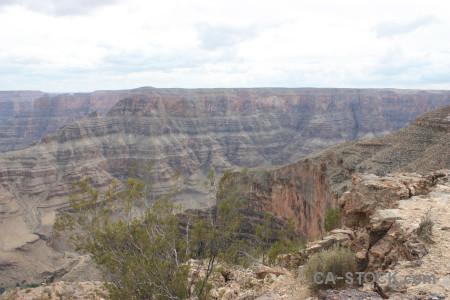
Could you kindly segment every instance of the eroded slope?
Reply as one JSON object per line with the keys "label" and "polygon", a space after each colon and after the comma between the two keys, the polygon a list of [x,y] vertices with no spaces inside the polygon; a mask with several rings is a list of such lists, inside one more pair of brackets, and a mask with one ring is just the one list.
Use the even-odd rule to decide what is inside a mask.
{"label": "eroded slope", "polygon": [[294,163],[280,167],[264,168],[255,169],[250,172],[256,181],[253,185],[245,189],[244,196],[250,200],[255,210],[270,212],[277,216],[284,218],[293,218],[296,222],[298,228],[308,237],[319,236],[323,231],[323,219],[325,209],[336,205],[339,197],[350,188],[352,175],[359,173],[369,173],[379,175],[398,172],[411,172],[426,173],[436,170],[450,168],[450,105],[422,115],[406,127],[386,136],[370,140],[346,142],[306,157]]}
{"label": "eroded slope", "polygon": [[[0,270],[10,282],[19,279],[25,272],[29,282],[42,277],[44,273],[57,268],[68,259],[53,250],[49,242],[56,211],[68,204],[71,182],[89,176],[96,187],[105,187],[114,178],[124,179],[132,161],[153,163],[152,176],[157,194],[168,190],[173,175],[179,171],[187,180],[186,189],[179,199],[187,207],[203,207],[213,203],[211,196],[202,184],[205,175],[212,167],[219,173],[231,168],[264,166],[291,162],[302,156],[337,143],[357,138],[381,136],[410,120],[418,111],[430,109],[449,100],[447,92],[371,90],[301,89],[211,89],[189,90],[143,88],[128,91],[106,116],[93,111],[89,116],[70,124],[47,136],[28,149],[0,154],[0,227],[1,252],[8,253],[8,266]],[[258,202],[259,208],[283,217],[296,216],[298,227],[308,235],[321,232],[322,209],[335,203],[335,186],[352,174],[357,166],[364,166],[357,162],[360,153],[374,153],[380,149],[379,142],[368,147],[365,142],[347,144],[357,147],[340,151],[342,146],[338,146],[336,154],[325,152],[294,164],[271,171],[268,184],[261,185],[256,189],[267,201]],[[448,127],[423,125],[434,135],[426,135],[428,146],[421,152],[430,151],[436,157],[441,153],[442,133]],[[43,258],[29,268],[30,258]],[[345,151],[351,154],[345,159]]]}

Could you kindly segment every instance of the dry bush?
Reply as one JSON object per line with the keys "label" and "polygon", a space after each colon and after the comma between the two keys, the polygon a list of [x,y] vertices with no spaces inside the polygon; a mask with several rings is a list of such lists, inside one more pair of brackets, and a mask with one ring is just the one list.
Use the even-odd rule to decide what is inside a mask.
{"label": "dry bush", "polygon": [[[325,283],[325,280],[328,273],[333,273],[334,278],[341,277],[345,278],[346,272],[355,272],[356,268],[356,263],[355,256],[351,250],[336,245],[329,249],[323,250],[310,256],[305,265],[303,273],[307,280],[310,281],[310,288],[315,291],[331,288],[335,288],[341,286],[345,283],[344,280],[338,280],[334,283]],[[324,282],[323,284],[314,283],[314,275],[319,272],[323,274],[321,278]]]}
{"label": "dry bush", "polygon": [[418,228],[417,231],[418,236],[425,241],[429,243],[433,243],[434,242],[431,237],[432,237],[432,233],[433,227],[435,223],[434,222],[431,218],[430,209],[422,218]]}

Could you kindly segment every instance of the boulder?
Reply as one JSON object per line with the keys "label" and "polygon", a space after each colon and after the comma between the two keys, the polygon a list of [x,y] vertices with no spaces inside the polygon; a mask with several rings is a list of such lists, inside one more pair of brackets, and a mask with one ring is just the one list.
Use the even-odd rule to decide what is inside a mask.
{"label": "boulder", "polygon": [[261,267],[260,269],[256,271],[256,277],[260,279],[264,279],[268,274],[273,274],[277,276],[286,274],[286,271],[279,268],[273,268],[265,267]]}

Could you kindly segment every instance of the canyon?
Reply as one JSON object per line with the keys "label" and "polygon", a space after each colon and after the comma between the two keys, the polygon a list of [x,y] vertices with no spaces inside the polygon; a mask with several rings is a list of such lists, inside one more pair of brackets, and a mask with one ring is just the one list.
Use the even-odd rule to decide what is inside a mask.
{"label": "canyon", "polygon": [[[346,229],[333,229],[323,239],[308,243],[306,247],[298,252],[278,256],[278,266],[270,267],[259,264],[248,267],[224,265],[222,271],[213,273],[210,280],[212,288],[209,294],[211,299],[265,300],[286,299],[330,300],[343,299],[444,299],[450,292],[448,268],[448,248],[450,244],[450,212],[448,205],[450,198],[449,170],[442,170],[423,175],[415,173],[398,173],[385,176],[378,176],[371,174],[357,174],[353,176],[350,189],[340,197],[339,204],[343,209],[343,225]],[[310,281],[302,272],[308,257],[336,245],[340,245],[351,249],[356,255],[359,272],[385,272],[380,278],[380,284],[366,283],[361,286],[348,285],[339,290],[327,290],[316,294],[307,289]],[[19,299],[51,298],[60,295],[82,299],[92,298],[105,299],[105,288],[103,283],[98,281],[79,282],[79,271],[66,273],[60,280],[34,288],[10,292],[6,299],[12,295]],[[420,276],[431,275],[430,282],[390,284],[387,279],[387,273],[396,274],[396,279],[402,280],[411,275]],[[434,224],[430,239],[424,239],[419,230],[423,219],[427,215],[432,217]],[[192,260],[192,271],[196,270],[196,260]]]}
{"label": "canyon", "polygon": [[0,122],[3,122],[12,118],[18,114],[28,111],[32,110],[34,101],[44,95],[45,93],[38,91],[0,91]]}
{"label": "canyon", "polygon": [[[380,176],[387,175],[391,173],[412,172],[423,174],[442,169],[450,169],[450,105],[422,115],[405,127],[385,136],[371,140],[353,141],[339,144],[317,153],[308,156],[293,163],[278,167],[258,168],[248,171],[246,177],[251,176],[253,184],[244,184],[240,186],[243,198],[250,199],[253,211],[268,212],[282,219],[293,218],[298,228],[306,238],[313,238],[319,236],[323,233],[323,223],[325,211],[329,208],[337,206],[339,198],[352,187],[353,176],[360,174],[374,174]],[[244,182],[242,172],[237,170],[229,180],[230,185],[234,182]],[[398,199],[409,197],[416,192],[410,190],[410,194],[407,193]]]}
{"label": "canyon", "polygon": [[[207,98],[216,99],[220,97],[225,101],[241,102],[243,106],[236,106],[235,109],[241,109],[244,116],[247,111],[247,102],[250,98],[264,102],[274,102],[279,107],[284,106],[283,111],[288,114],[291,123],[289,127],[297,132],[302,132],[301,137],[315,136],[321,137],[323,141],[317,141],[309,148],[300,142],[285,151],[302,150],[295,156],[300,157],[318,150],[314,146],[321,148],[346,140],[376,137],[401,128],[420,114],[450,103],[450,93],[445,91],[404,90],[386,89],[253,89],[197,89],[193,90],[175,89],[158,89],[147,87],[130,90],[96,91],[91,93],[51,94],[38,91],[0,91],[0,152],[25,149],[46,135],[54,132],[65,125],[82,118],[95,111],[105,115],[115,103],[132,95],[152,95],[170,101],[180,98],[203,100]],[[372,115],[372,120],[363,120],[366,114]]]}
{"label": "canyon", "polygon": [[[444,119],[446,111],[421,117],[404,129],[400,129],[420,114],[450,104],[450,91],[434,91],[373,89],[362,90],[354,89],[161,89],[147,88],[123,91],[101,91],[88,94],[43,95],[34,101],[33,109],[21,113],[1,123],[0,147],[4,152],[0,156],[0,283],[11,285],[19,281],[37,282],[76,258],[77,254],[54,242],[53,223],[58,210],[67,206],[71,182],[88,176],[94,186],[101,189],[107,187],[112,180],[126,178],[130,164],[152,162],[151,176],[155,194],[165,193],[172,185],[173,174],[180,173],[187,183],[177,201],[187,208],[202,208],[214,204],[214,199],[203,183],[208,170],[213,169],[219,174],[229,169],[245,167],[261,167],[254,171],[257,184],[251,187],[248,195],[256,209],[267,211],[281,218],[296,216],[296,226],[307,236],[321,234],[324,209],[336,204],[338,196],[349,188],[349,179],[354,172],[420,171],[447,165],[448,125]],[[303,157],[339,143],[379,137],[379,139],[349,142],[307,157]],[[398,129],[394,135],[386,135]]]}
{"label": "canyon", "polygon": [[91,93],[61,94],[51,94],[40,92],[19,92],[0,92],[0,152],[4,152],[25,149],[35,142],[46,135],[54,132],[64,125],[84,117],[94,111],[105,113],[118,101],[123,93],[122,91],[98,91]]}

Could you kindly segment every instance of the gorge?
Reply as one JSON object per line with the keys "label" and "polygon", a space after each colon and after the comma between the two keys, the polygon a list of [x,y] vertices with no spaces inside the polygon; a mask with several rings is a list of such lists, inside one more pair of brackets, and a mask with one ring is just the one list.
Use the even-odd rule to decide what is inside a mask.
{"label": "gorge", "polygon": [[[444,121],[449,108],[427,115],[392,135],[385,135],[403,127],[420,114],[450,104],[450,91],[393,90],[387,89],[197,89],[193,90],[141,88],[127,91],[97,92],[86,94],[43,95],[34,100],[33,108],[2,120],[0,144],[0,183],[0,283],[11,284],[23,279],[34,283],[74,259],[75,253],[66,253],[52,243],[53,223],[57,210],[67,206],[71,182],[88,176],[95,187],[104,188],[115,178],[124,179],[132,162],[153,162],[151,174],[156,193],[164,193],[171,185],[171,177],[178,172],[187,180],[185,191],[177,200],[188,208],[202,208],[215,203],[202,183],[208,170],[215,169],[218,174],[229,169],[245,167],[263,167],[261,179],[269,178],[269,184],[252,190],[248,197],[258,197],[255,206],[281,217],[296,215],[298,229],[309,235],[320,234],[323,209],[337,202],[336,193],[341,195],[348,187],[348,181],[353,172],[421,171],[422,165],[431,168],[448,166],[448,138],[448,124]],[[303,157],[343,142],[381,137],[367,141],[356,141],[342,144],[303,159]]]}

